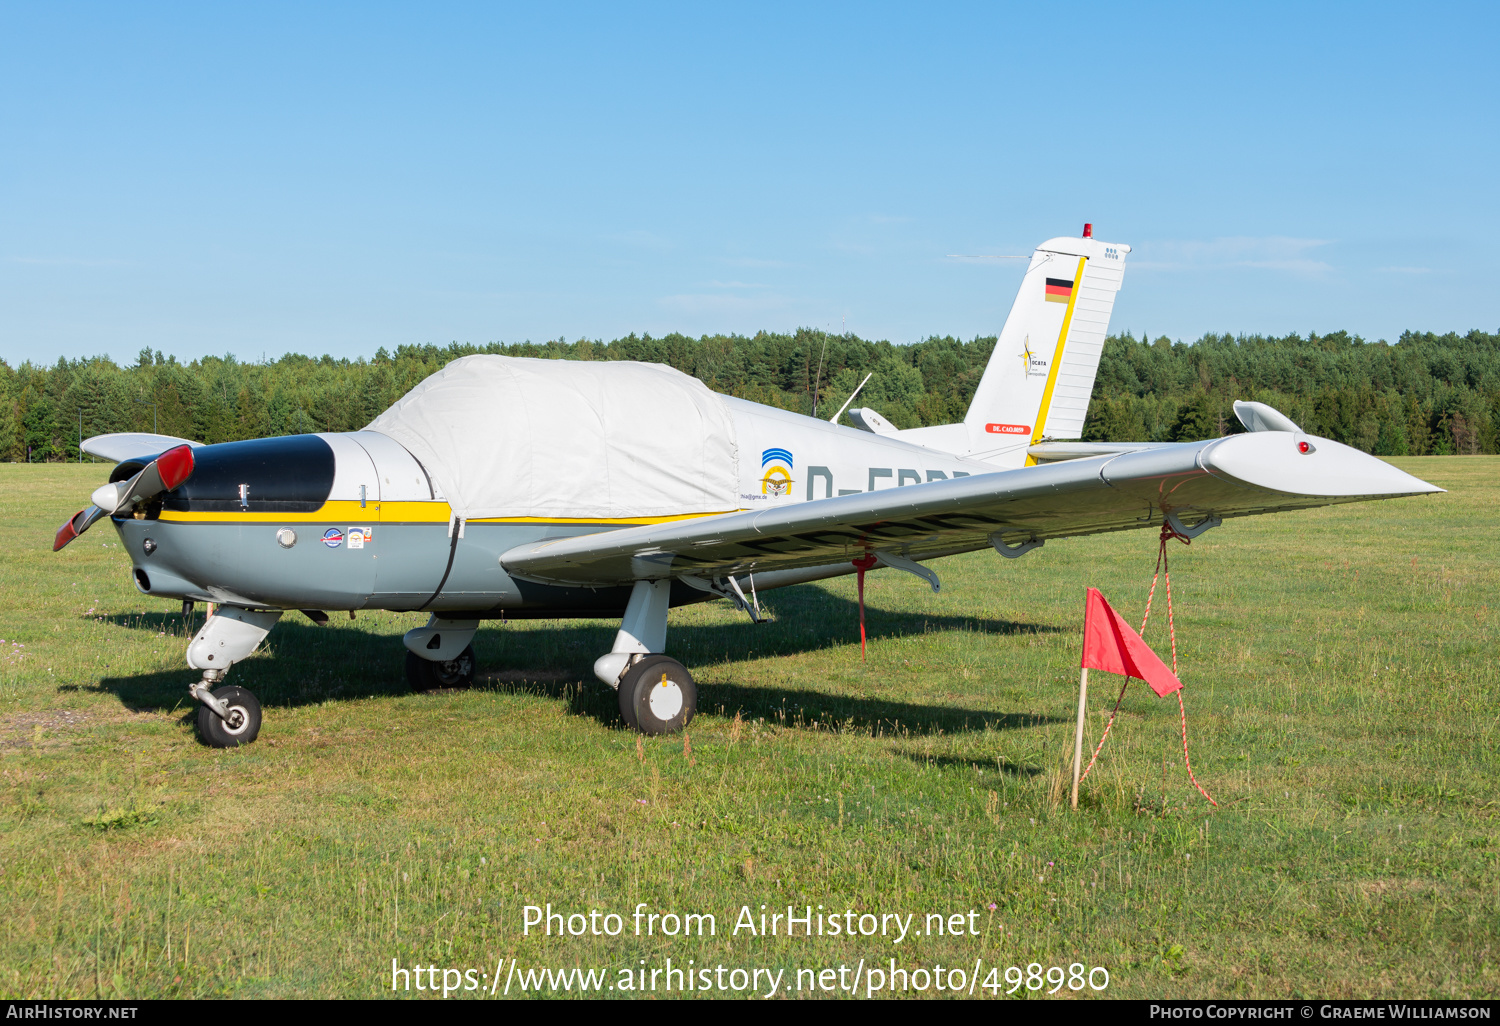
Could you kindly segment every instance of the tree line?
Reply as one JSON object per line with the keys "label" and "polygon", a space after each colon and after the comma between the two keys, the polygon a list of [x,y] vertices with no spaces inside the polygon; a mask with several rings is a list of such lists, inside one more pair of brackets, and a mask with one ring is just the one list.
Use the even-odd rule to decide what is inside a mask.
{"label": "tree line", "polygon": [[[856,404],[872,406],[901,428],[961,421],[997,339],[991,336],[964,341],[946,335],[903,345],[805,329],[792,333],[650,337],[484,345],[405,345],[367,360],[289,354],[275,361],[245,364],[230,356],[183,361],[146,348],[131,366],[104,357],[0,367],[0,461],[49,462],[79,459],[78,439],[115,431],[152,431],[214,443],[273,435],[360,429],[419,382],[454,359],[477,353],[579,360],[637,360],[670,364],[719,392],[807,414],[831,415],[867,374],[874,373]],[[1231,406],[1236,398],[1270,403],[1309,431],[1378,455],[1467,454],[1500,452],[1500,334],[1403,333],[1396,343],[1368,342],[1341,331],[1324,335],[1249,336],[1207,335],[1193,343],[1119,335],[1106,339],[1084,438],[1105,441],[1191,441],[1240,431]]]}

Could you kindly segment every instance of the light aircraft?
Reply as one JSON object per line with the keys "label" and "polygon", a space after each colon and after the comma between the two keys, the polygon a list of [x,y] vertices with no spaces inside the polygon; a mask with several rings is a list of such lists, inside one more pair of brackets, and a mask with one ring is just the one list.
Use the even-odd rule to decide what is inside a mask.
{"label": "light aircraft", "polygon": [[1129,246],[1098,241],[1085,237],[1051,239],[1036,248],[964,422],[899,431],[872,408],[855,409],[848,427],[718,394],[686,374],[658,364],[543,360],[480,354],[452,361],[358,432],[308,434],[208,445],[158,435],[114,434],[87,439],[83,450],[118,464],[86,508],[58,529],[55,550],[108,516],[133,562],[135,585],[148,596],[215,604],[186,650],[200,734],[209,746],[230,747],[256,739],[261,709],[251,692],[225,681],[232,666],[251,655],[286,610],[300,610],[321,624],[330,610],[426,611],[431,619],[404,636],[407,677],[417,690],[468,684],[475,673],[472,639],[484,619],[609,617],[621,620],[612,648],[594,662],[595,675],[617,691],[623,720],[646,735],[680,730],[696,712],[696,687],[686,667],[666,654],[668,608],[722,597],[759,620],[759,592],[884,567],[916,574],[938,590],[932,559],[987,548],[1015,559],[1055,538],[1169,525],[1190,537],[1233,517],[1443,491],[1356,449],[1310,435],[1268,405],[1236,402],[1246,433],[1188,444],[1078,442]]}

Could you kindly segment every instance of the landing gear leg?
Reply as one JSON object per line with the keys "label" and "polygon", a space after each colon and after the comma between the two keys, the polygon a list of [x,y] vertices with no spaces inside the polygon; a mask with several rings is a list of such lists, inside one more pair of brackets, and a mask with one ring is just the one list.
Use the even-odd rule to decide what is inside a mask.
{"label": "landing gear leg", "polygon": [[414,691],[422,692],[445,688],[466,688],[472,685],[475,673],[475,654],[471,643],[479,625],[479,620],[452,620],[432,615],[427,626],[408,631],[402,640],[408,651],[406,659],[406,677]]}
{"label": "landing gear leg", "polygon": [[622,718],[629,726],[648,735],[674,732],[686,726],[696,712],[696,686],[691,676],[680,663],[660,653],[665,646],[667,612],[669,603],[670,581],[636,581],[611,652],[595,660],[594,673],[601,681],[617,689]]}
{"label": "landing gear leg", "polygon": [[422,658],[411,652],[406,655],[405,668],[406,678],[413,691],[424,692],[442,689],[464,689],[472,686],[475,674],[475,655],[473,646],[469,645],[457,656],[451,660],[435,661]]}
{"label": "landing gear leg", "polygon": [[187,648],[187,661],[190,667],[202,671],[202,679],[190,686],[189,693],[200,705],[197,717],[198,730],[203,741],[211,747],[225,748],[248,744],[256,739],[261,722],[261,707],[255,696],[245,689],[231,685],[220,686],[232,665],[252,654],[282,615],[281,611],[260,611],[221,606],[205,623]]}

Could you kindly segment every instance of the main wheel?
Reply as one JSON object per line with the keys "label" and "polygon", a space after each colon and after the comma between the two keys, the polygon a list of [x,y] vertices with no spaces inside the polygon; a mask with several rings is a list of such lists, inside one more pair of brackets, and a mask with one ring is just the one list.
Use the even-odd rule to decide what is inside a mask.
{"label": "main wheel", "polygon": [[424,659],[408,651],[405,666],[408,682],[414,691],[422,692],[440,689],[467,688],[473,684],[476,663],[474,650],[471,644],[453,660],[436,662]]}
{"label": "main wheel", "polygon": [[253,742],[257,737],[262,718],[260,704],[253,694],[239,686],[225,685],[213,691],[211,695],[228,706],[229,719],[221,719],[212,709],[200,704],[197,715],[197,725],[200,736],[207,745],[217,748],[235,747]]}
{"label": "main wheel", "polygon": [[637,662],[626,671],[619,685],[618,696],[622,717],[628,725],[647,735],[657,735],[675,732],[687,726],[696,712],[696,685],[686,668],[676,661],[664,655],[649,655]]}

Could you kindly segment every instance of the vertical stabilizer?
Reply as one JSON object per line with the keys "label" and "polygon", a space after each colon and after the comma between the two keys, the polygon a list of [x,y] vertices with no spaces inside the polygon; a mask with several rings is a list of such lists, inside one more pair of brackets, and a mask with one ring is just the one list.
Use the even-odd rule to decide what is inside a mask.
{"label": "vertical stabilizer", "polygon": [[973,455],[1014,466],[1026,463],[1025,448],[1042,439],[1078,439],[1081,435],[1114,301],[1122,282],[1125,257],[1131,247],[1085,238],[1056,238],[1037,247],[965,420]]}
{"label": "vertical stabilizer", "polygon": [[901,431],[903,439],[981,459],[1007,468],[1028,464],[1027,447],[1043,439],[1078,439],[1081,435],[1115,297],[1122,283],[1127,245],[1103,242],[1088,237],[1051,239],[1036,248],[963,424]]}

